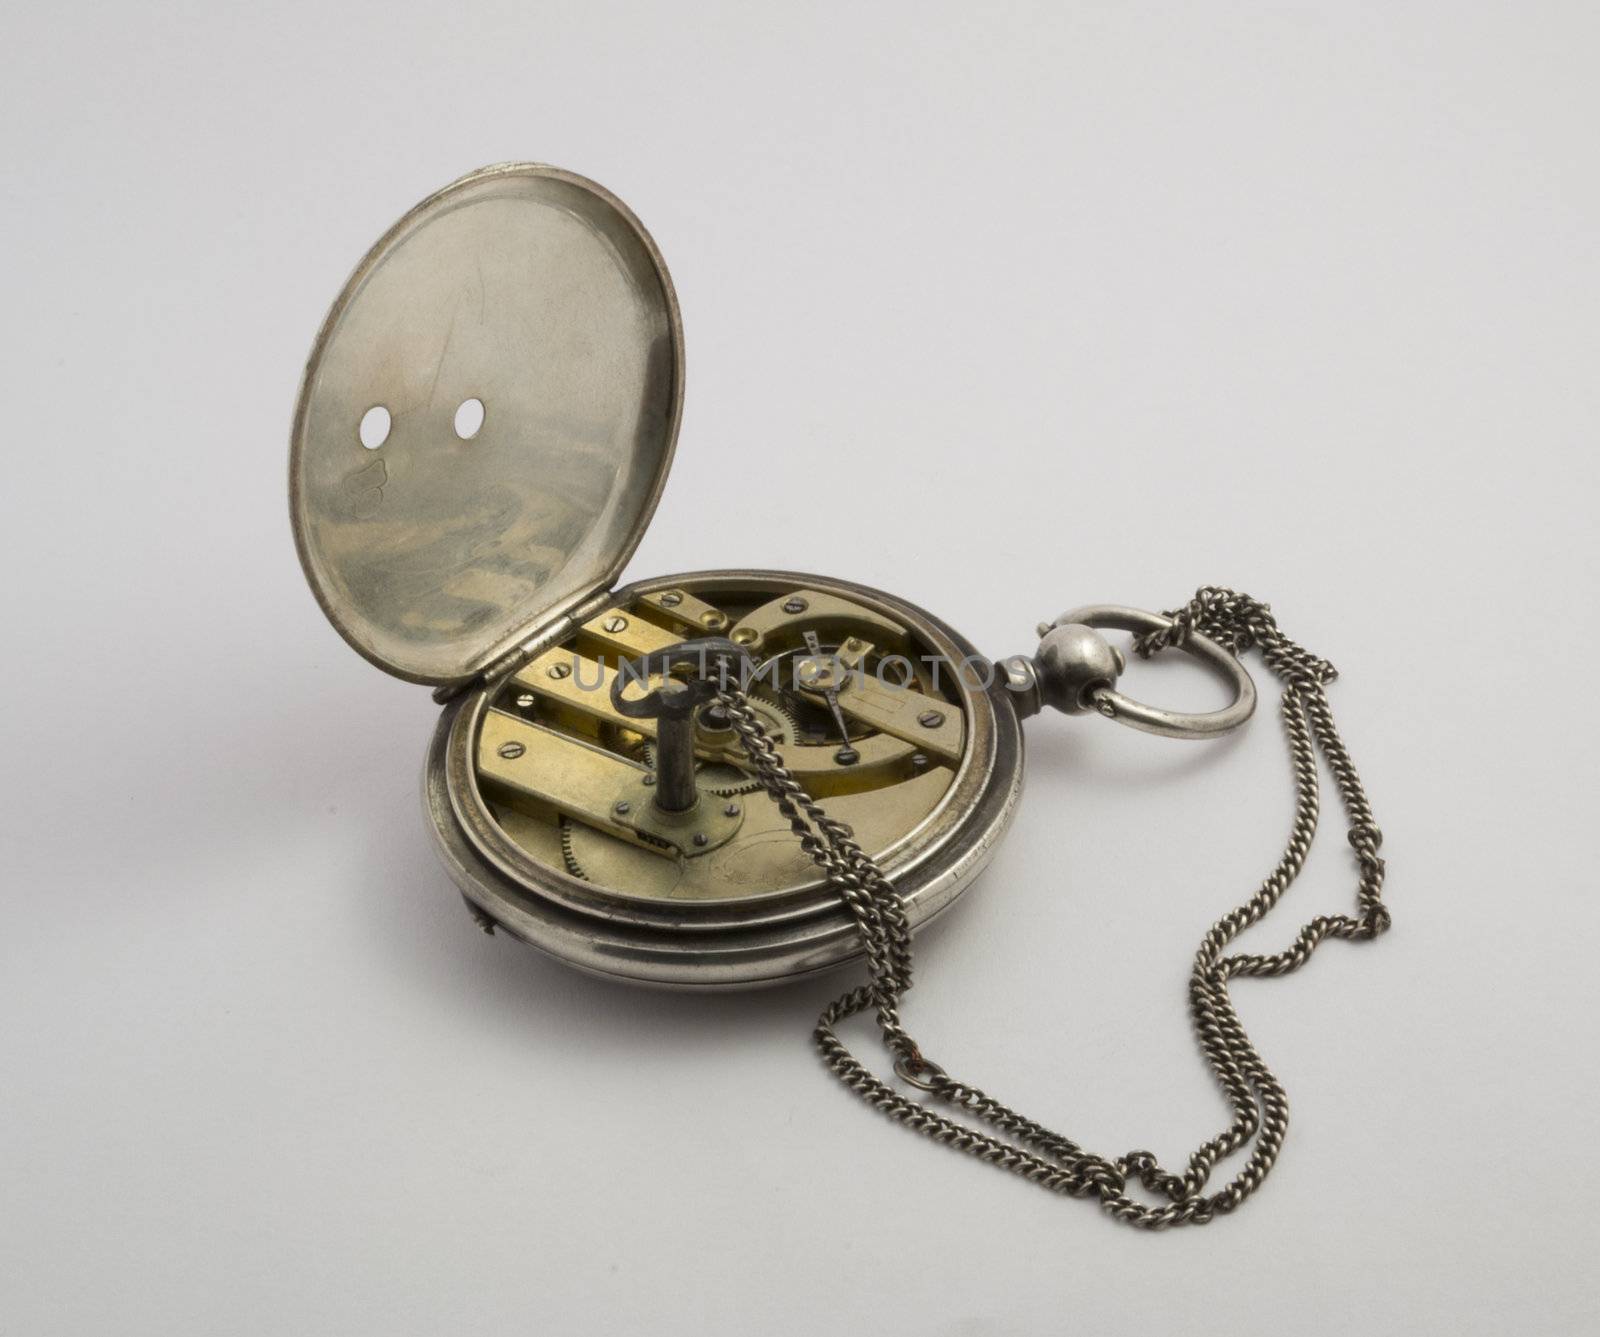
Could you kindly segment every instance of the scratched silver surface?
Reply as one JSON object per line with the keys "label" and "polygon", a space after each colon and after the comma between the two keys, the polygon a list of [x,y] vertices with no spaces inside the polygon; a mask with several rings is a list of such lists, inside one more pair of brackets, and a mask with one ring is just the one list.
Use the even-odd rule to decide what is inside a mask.
{"label": "scratched silver surface", "polygon": [[[336,300],[311,352],[296,409],[291,450],[291,513],[299,555],[317,599],[340,633],[368,659],[403,678],[432,683],[463,682],[514,644],[534,621],[552,616],[617,577],[655,507],[675,447],[683,385],[681,322],[671,281],[654,243],[626,207],[596,184],[550,167],[510,163],[469,174],[418,205],[371,249]],[[388,438],[371,450],[360,439],[360,420],[375,405],[392,415]],[[455,411],[469,398],[484,404],[483,427],[468,440],[455,432]]]}

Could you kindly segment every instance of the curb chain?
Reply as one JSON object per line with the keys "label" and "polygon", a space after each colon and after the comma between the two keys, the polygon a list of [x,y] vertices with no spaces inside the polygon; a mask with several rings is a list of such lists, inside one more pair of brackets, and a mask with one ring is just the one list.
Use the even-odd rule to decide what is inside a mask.
{"label": "curb chain", "polygon": [[[1183,1174],[1165,1170],[1148,1150],[1105,1158],[1036,1123],[927,1059],[902,1024],[898,1004],[912,982],[911,932],[900,895],[843,824],[829,817],[786,768],[744,695],[725,686],[715,698],[725,711],[763,788],[787,819],[802,847],[849,909],[863,942],[870,979],[825,1007],[812,1037],[825,1062],[842,1083],[882,1113],[924,1135],[1068,1197],[1093,1198],[1115,1219],[1148,1230],[1203,1223],[1234,1210],[1262,1185],[1280,1152],[1288,1130],[1288,1097],[1243,1030],[1230,997],[1228,981],[1238,976],[1277,977],[1301,968],[1324,939],[1374,939],[1391,924],[1381,898],[1384,874],[1380,834],[1353,763],[1336,730],[1325,692],[1337,670],[1281,634],[1268,605],[1232,590],[1204,586],[1184,608],[1169,611],[1170,627],[1136,638],[1135,651],[1144,659],[1201,633],[1239,655],[1256,648],[1283,685],[1280,716],[1294,771],[1296,812],[1286,850],[1254,896],[1213,924],[1196,954],[1187,990],[1195,1038],[1233,1112],[1230,1124],[1191,1153]],[[1269,914],[1302,869],[1317,827],[1320,806],[1318,750],[1335,776],[1360,872],[1356,915],[1319,915],[1304,926],[1289,947],[1270,955],[1224,954],[1234,937]],[[836,1035],[840,1022],[871,1009],[897,1074],[908,1084],[1004,1135],[1006,1140],[906,1097],[863,1066]],[[1205,1193],[1213,1168],[1249,1145],[1247,1159],[1224,1188]],[[1133,1180],[1165,1204],[1152,1205],[1127,1194]]]}

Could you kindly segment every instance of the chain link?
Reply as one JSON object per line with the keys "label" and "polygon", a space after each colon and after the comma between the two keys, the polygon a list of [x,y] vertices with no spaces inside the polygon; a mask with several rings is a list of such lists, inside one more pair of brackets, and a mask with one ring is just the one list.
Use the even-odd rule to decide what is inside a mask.
{"label": "chain link", "polygon": [[[1235,1012],[1228,985],[1233,976],[1281,976],[1299,969],[1325,938],[1372,939],[1390,927],[1381,897],[1385,865],[1378,852],[1382,840],[1355,768],[1336,730],[1324,691],[1337,670],[1281,634],[1267,604],[1230,590],[1204,586],[1185,607],[1167,612],[1171,627],[1135,639],[1135,651],[1145,659],[1199,632],[1240,655],[1255,647],[1283,685],[1280,715],[1293,765],[1297,811],[1285,853],[1253,897],[1212,925],[1196,955],[1189,983],[1189,1009],[1197,1042],[1233,1112],[1229,1125],[1194,1151],[1183,1174],[1166,1171],[1148,1150],[1104,1158],[1022,1116],[974,1086],[957,1081],[925,1057],[900,1020],[899,1001],[912,982],[911,933],[903,902],[877,865],[851,838],[849,828],[829,817],[786,768],[744,695],[725,685],[717,695],[762,786],[786,817],[805,851],[848,907],[862,938],[870,978],[823,1009],[813,1038],[826,1064],[845,1085],[887,1116],[931,1138],[1066,1196],[1097,1199],[1104,1211],[1127,1224],[1150,1230],[1204,1222],[1232,1211],[1260,1187],[1279,1155],[1288,1129],[1288,1096],[1249,1040]],[[1360,872],[1356,915],[1321,915],[1307,923],[1290,946],[1274,955],[1223,954],[1237,935],[1266,916],[1302,870],[1319,816],[1318,749],[1336,778]],[[1006,1140],[908,1098],[865,1068],[836,1035],[840,1022],[870,1009],[902,1080],[994,1130]],[[1204,1192],[1214,1167],[1249,1145],[1248,1157],[1230,1183],[1214,1193]],[[1128,1196],[1134,1179],[1164,1203],[1153,1205]]]}

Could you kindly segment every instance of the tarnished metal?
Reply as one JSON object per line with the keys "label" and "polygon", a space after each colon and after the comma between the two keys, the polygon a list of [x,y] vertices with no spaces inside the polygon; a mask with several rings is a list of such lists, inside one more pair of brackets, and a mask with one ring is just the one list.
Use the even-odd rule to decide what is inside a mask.
{"label": "tarnished metal", "polygon": [[[1234,700],[1218,711],[1199,713],[1179,712],[1152,706],[1130,699],[1109,685],[1092,690],[1091,700],[1100,714],[1148,733],[1179,739],[1211,739],[1226,734],[1248,722],[1257,704],[1255,684],[1234,653],[1202,633],[1195,632],[1178,643],[1179,647],[1202,661],[1226,680],[1234,691]],[[1146,635],[1169,633],[1174,626],[1169,616],[1118,605],[1091,605],[1063,614],[1056,624],[1076,623],[1094,627],[1110,627]]]}
{"label": "tarnished metal", "polygon": [[[864,957],[869,978],[823,1011],[814,1039],[834,1074],[876,1108],[912,1129],[1147,1229],[1203,1222],[1233,1210],[1262,1184],[1287,1134],[1287,1097],[1247,1039],[1227,995],[1232,976],[1288,974],[1326,938],[1371,939],[1387,928],[1379,832],[1325,699],[1333,668],[1283,636],[1264,603],[1213,587],[1166,615],[1111,605],[1085,606],[1042,626],[1037,654],[991,662],[938,618],[905,600],[847,581],[756,569],[701,572],[611,588],[655,509],[675,445],[682,399],[683,339],[670,277],[649,236],[621,203],[594,183],[550,167],[509,163],[466,176],[409,212],[366,256],[329,313],[308,363],[294,422],[290,485],[295,540],[310,584],[333,625],[361,653],[397,676],[436,684],[444,708],[425,767],[425,806],[442,861],[482,929],[503,929],[567,963],[602,976],[680,988],[719,989],[782,982]],[[1238,656],[1256,646],[1283,684],[1283,716],[1298,788],[1294,828],[1285,855],[1254,896],[1212,927],[1195,960],[1189,995],[1199,1045],[1233,1109],[1233,1122],[1173,1174],[1142,1150],[1101,1158],[1020,1115],[927,1059],[900,1021],[899,1000],[912,981],[912,931],[948,908],[985,866],[1014,813],[1024,775],[1020,720],[1049,705],[1073,715],[1088,710],[1169,737],[1215,737],[1250,718],[1256,691]],[[1318,751],[1338,781],[1360,874],[1357,915],[1320,915],[1275,955],[1223,955],[1235,936],[1271,911],[1304,864],[1318,817]],[[1223,711],[1189,715],[1141,704],[1116,690],[1124,659],[1094,628],[1133,630],[1139,654],[1182,647],[1229,679],[1236,697]],[[837,1024],[871,1010],[899,1081],[930,1098],[915,1102],[870,1072],[842,1044]],[[1237,1152],[1246,1160],[1224,1189],[1205,1191],[1212,1167]],[[715,664],[684,655],[717,636]],[[1156,1201],[1130,1196],[1135,1179]]]}
{"label": "tarnished metal", "polygon": [[[658,736],[656,771],[657,780],[653,798],[654,804],[665,812],[682,813],[697,805],[700,799],[694,776],[697,768],[695,723],[692,711],[678,715],[662,712]],[[663,691],[673,685],[663,683]]]}
{"label": "tarnished metal", "polygon": [[[1293,972],[1328,938],[1370,940],[1389,928],[1389,915],[1381,900],[1385,864],[1377,853],[1381,840],[1363,789],[1333,723],[1325,692],[1336,671],[1283,635],[1265,604],[1232,591],[1207,587],[1186,608],[1149,619],[1159,624],[1138,639],[1137,650],[1146,655],[1203,638],[1239,653],[1256,646],[1283,684],[1283,721],[1296,779],[1295,825],[1282,858],[1254,896],[1213,925],[1196,956],[1188,991],[1198,1045],[1234,1111],[1231,1126],[1195,1150],[1184,1173],[1168,1171],[1146,1150],[1104,1158],[1027,1118],[928,1059],[900,1021],[899,999],[912,983],[910,927],[895,883],[786,772],[758,723],[735,697],[724,702],[768,793],[810,838],[810,854],[856,919],[864,943],[871,981],[839,997],[822,1013],[813,1039],[835,1075],[874,1108],[915,1131],[1064,1195],[1094,1199],[1114,1218],[1149,1231],[1207,1222],[1234,1210],[1262,1185],[1280,1153],[1288,1128],[1288,1097],[1243,1030],[1229,998],[1229,980],[1238,975],[1274,977]],[[1267,915],[1301,871],[1315,833],[1319,805],[1318,750],[1337,780],[1360,873],[1356,894],[1358,915],[1322,915],[1308,922],[1289,947],[1273,955],[1224,955],[1235,936]],[[840,1021],[871,1009],[899,1079],[968,1117],[966,1123],[897,1092],[858,1061],[836,1034]],[[1204,1191],[1217,1163],[1249,1148],[1242,1166],[1222,1190]],[[1140,1201],[1127,1191],[1135,1179],[1157,1202]],[[1081,612],[1064,620],[1079,625],[1090,620]]]}
{"label": "tarnished metal", "polygon": [[[683,380],[681,322],[670,278],[650,236],[620,201],[595,183],[548,166],[509,164],[472,173],[425,200],[398,222],[363,259],[329,312],[307,364],[295,415],[290,464],[291,515],[298,549],[311,587],[334,625],[361,654],[400,677],[441,685],[468,681],[543,623],[611,583],[633,551],[657,503],[673,453],[680,418]],[[392,425],[380,445],[364,446],[359,424],[374,406],[386,407]],[[463,440],[452,423],[459,404],[480,400],[486,413],[480,430]]]}
{"label": "tarnished metal", "polygon": [[[567,679],[550,679],[547,667],[594,642],[583,627],[508,679],[464,695],[443,723],[430,772],[430,810],[441,850],[463,893],[505,928],[584,968],[654,983],[703,988],[773,981],[849,959],[861,950],[846,913],[806,859],[779,812],[768,803],[742,804],[736,837],[693,858],[676,860],[634,846],[608,812],[565,810],[573,823],[563,832],[553,803],[547,816],[495,802],[496,785],[485,783],[481,731],[524,691],[552,713],[541,722],[553,732],[568,732],[578,753],[596,747],[642,758],[658,723],[651,717],[626,717],[595,704],[612,700],[615,669],[577,710],[575,682],[588,680],[593,662],[581,658]],[[899,875],[918,923],[945,908],[981,867],[1010,816],[1021,783],[1022,757],[1015,715],[995,692],[943,673],[944,709],[963,721],[964,752],[954,764],[926,757],[891,735],[871,731],[855,741],[863,756],[855,766],[841,766],[828,716],[817,706],[804,707],[805,688],[768,700],[772,679],[762,679],[747,707],[765,729],[776,725],[788,758],[829,798],[830,810]],[[971,646],[921,610],[866,587],[770,572],[713,572],[652,581],[617,591],[607,606],[629,616],[660,606],[651,596],[666,590],[685,592],[711,607],[733,610],[734,626],[801,586],[818,594],[831,646],[845,627],[871,625],[904,650],[956,664],[977,655]],[[701,789],[749,789],[737,735],[727,726],[695,732]],[[804,625],[791,623],[764,632],[765,647],[780,658],[804,640]],[[802,707],[813,715],[804,735],[788,712]]]}

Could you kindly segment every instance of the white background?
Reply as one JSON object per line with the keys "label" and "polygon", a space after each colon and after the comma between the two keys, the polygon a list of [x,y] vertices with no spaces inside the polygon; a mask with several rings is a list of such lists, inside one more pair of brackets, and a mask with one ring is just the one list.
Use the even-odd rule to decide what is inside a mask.
{"label": "white background", "polygon": [[[1575,1332],[1595,1325],[1595,684],[1597,185],[1594,7],[1563,4],[497,5],[389,0],[377,5],[16,5],[0,32],[4,379],[3,933],[0,937],[0,1330],[21,1333],[842,1332]],[[638,211],[672,265],[685,312],[690,387],[676,470],[630,575],[752,564],[841,574],[923,602],[994,655],[1030,649],[1034,622],[1085,600],[1172,606],[1203,581],[1237,584],[1272,601],[1286,629],[1343,669],[1332,700],[1387,835],[1394,932],[1374,945],[1331,944],[1292,980],[1238,984],[1240,1011],[1294,1101],[1289,1146],[1263,1193],[1218,1225],[1151,1238],[891,1127],[830,1082],[807,1041],[815,1011],[848,977],[746,997],[671,997],[592,982],[473,927],[432,856],[416,793],[434,706],[352,654],[321,618],[294,560],[284,499],[286,434],[300,366],[326,306],[365,247],[416,199],[474,165],[544,159],[596,177]],[[1109,1155],[1143,1145],[1176,1162],[1226,1119],[1187,1030],[1183,984],[1201,933],[1269,870],[1289,825],[1290,783],[1265,681],[1266,709],[1241,738],[1188,748],[1090,720],[1030,723],[1030,784],[1016,828],[975,892],[923,941],[908,1021],[947,1066]],[[1332,814],[1308,873],[1253,944],[1273,949],[1310,915],[1351,905],[1354,867]],[[1203,706],[1210,684],[1177,665],[1134,668],[1128,690]]]}

